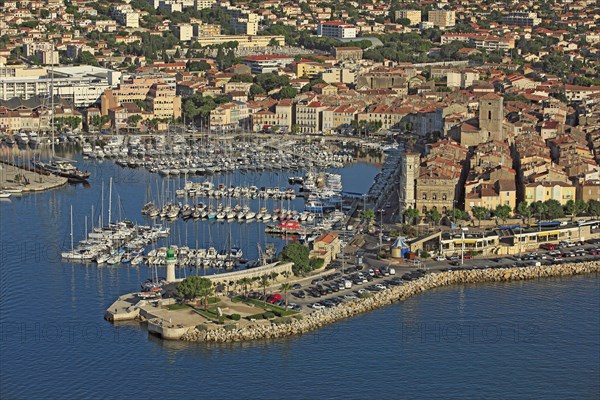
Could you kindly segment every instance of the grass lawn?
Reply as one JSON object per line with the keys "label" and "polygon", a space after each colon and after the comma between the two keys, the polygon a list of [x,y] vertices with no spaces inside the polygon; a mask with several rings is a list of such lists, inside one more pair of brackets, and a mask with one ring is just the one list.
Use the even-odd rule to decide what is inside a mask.
{"label": "grass lawn", "polygon": [[242,300],[247,304],[251,304],[269,311],[276,311],[282,315],[280,316],[287,316],[297,314],[297,311],[292,310],[288,309],[269,303],[258,300],[246,298]]}
{"label": "grass lawn", "polygon": [[168,305],[166,308],[169,310],[174,311],[176,310],[189,309],[193,307],[188,304],[182,303],[175,303],[177,304]]}

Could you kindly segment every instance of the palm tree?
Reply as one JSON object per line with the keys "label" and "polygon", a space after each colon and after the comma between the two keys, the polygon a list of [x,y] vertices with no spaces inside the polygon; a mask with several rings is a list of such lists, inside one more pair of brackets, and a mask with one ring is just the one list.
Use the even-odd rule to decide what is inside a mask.
{"label": "palm tree", "polygon": [[284,292],[285,304],[287,309],[288,303],[288,292],[292,287],[292,285],[290,283],[286,282],[282,284],[279,289],[280,290]]}
{"label": "palm tree", "polygon": [[266,304],[266,288],[268,287],[269,281],[269,277],[266,275],[264,275],[260,277],[260,286],[261,286],[263,290],[264,301]]}
{"label": "palm tree", "polygon": [[409,208],[404,211],[404,215],[407,220],[410,221],[410,224],[414,224],[418,221],[419,215],[419,211],[415,208]]}
{"label": "palm tree", "polygon": [[247,290],[248,284],[252,283],[252,279],[248,277],[244,277],[239,280],[240,283],[243,287],[244,291],[244,297],[247,297]]}

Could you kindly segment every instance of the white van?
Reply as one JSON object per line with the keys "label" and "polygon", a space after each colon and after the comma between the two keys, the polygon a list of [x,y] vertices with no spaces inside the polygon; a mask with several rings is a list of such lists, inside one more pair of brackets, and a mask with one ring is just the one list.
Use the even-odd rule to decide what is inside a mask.
{"label": "white van", "polygon": [[395,275],[396,273],[395,269],[393,268],[389,268],[389,274],[391,275]]}
{"label": "white van", "polygon": [[344,280],[344,286],[347,290],[348,289],[352,288],[352,281],[348,280]]}

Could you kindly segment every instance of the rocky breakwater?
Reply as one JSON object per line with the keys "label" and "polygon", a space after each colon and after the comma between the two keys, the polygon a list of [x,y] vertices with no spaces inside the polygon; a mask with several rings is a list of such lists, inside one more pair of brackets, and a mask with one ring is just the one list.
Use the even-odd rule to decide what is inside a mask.
{"label": "rocky breakwater", "polygon": [[274,321],[269,325],[255,325],[227,330],[223,328],[203,331],[195,329],[189,331],[180,338],[186,341],[229,342],[276,338],[310,332],[323,326],[355,315],[373,310],[405,299],[415,294],[421,293],[433,288],[457,284],[527,280],[550,277],[596,273],[600,272],[600,261],[587,262],[564,265],[546,266],[533,266],[522,268],[511,268],[483,269],[441,272],[429,274],[421,278],[387,290],[375,293],[368,297],[346,302],[336,307],[303,315],[302,319],[290,318],[283,320]]}

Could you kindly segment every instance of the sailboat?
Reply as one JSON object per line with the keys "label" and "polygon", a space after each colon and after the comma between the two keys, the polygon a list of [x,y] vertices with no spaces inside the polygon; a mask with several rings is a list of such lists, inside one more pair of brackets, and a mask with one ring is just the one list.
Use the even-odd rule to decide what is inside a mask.
{"label": "sailboat", "polygon": [[53,63],[51,69],[51,86],[50,90],[51,104],[51,144],[52,154],[50,162],[45,163],[41,161],[32,161],[34,166],[55,175],[67,178],[69,182],[74,183],[86,182],[90,176],[90,173],[86,171],[79,171],[73,164],[74,160],[61,159],[56,157],[54,147],[55,140],[54,135],[54,116],[55,112],[54,103],[54,93],[53,78],[54,76]]}

